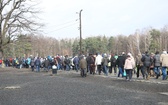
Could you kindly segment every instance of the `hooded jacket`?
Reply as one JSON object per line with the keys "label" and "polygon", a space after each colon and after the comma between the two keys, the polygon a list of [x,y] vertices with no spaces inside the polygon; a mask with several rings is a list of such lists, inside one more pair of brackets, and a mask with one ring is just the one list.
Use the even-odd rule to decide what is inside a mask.
{"label": "hooded jacket", "polygon": [[133,61],[131,57],[128,57],[125,61],[124,69],[133,69],[134,66]]}
{"label": "hooded jacket", "polygon": [[160,60],[161,64],[162,62],[162,67],[168,67],[168,54],[167,53],[163,53],[162,55],[161,53]]}

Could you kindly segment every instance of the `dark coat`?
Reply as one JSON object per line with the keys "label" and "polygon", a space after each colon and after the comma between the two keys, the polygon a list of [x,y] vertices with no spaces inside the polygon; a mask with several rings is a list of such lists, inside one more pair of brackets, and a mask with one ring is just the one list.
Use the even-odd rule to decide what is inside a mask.
{"label": "dark coat", "polygon": [[113,56],[110,58],[111,66],[115,66],[116,64],[117,59]]}
{"label": "dark coat", "polygon": [[108,57],[104,57],[102,60],[102,62],[103,66],[107,66],[109,61]]}
{"label": "dark coat", "polygon": [[157,53],[154,57],[154,66],[160,66],[160,55],[158,54]]}
{"label": "dark coat", "polygon": [[48,59],[44,61],[44,67],[47,68],[50,64],[49,60]]}
{"label": "dark coat", "polygon": [[149,54],[145,54],[147,55],[142,56],[141,61],[142,61],[144,66],[146,67],[150,67],[151,65],[152,60]]}
{"label": "dark coat", "polygon": [[41,64],[41,62],[39,58],[37,60],[36,58],[35,64],[36,66],[40,66]]}
{"label": "dark coat", "polygon": [[33,58],[30,63],[31,66],[34,66],[35,63]]}
{"label": "dark coat", "polygon": [[126,56],[124,55],[120,56],[117,58],[116,64],[119,66],[117,67],[124,67],[125,62],[126,58]]}
{"label": "dark coat", "polygon": [[95,63],[95,58],[91,55],[92,56],[88,56],[87,59],[87,64],[90,65],[94,65]]}

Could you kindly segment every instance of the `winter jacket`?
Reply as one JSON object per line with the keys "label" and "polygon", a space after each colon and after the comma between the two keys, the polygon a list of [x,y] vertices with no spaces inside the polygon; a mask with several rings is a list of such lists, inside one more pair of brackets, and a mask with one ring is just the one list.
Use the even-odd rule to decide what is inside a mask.
{"label": "winter jacket", "polygon": [[95,58],[91,55],[92,56],[88,56],[87,59],[87,64],[90,65],[94,65],[95,63]]}
{"label": "winter jacket", "polygon": [[80,68],[82,69],[86,69],[87,67],[87,63],[85,59],[81,59],[79,65]]}
{"label": "winter jacket", "polygon": [[33,58],[30,63],[31,66],[34,66],[34,62],[35,63]]}
{"label": "winter jacket", "polygon": [[47,68],[50,64],[49,60],[48,59],[44,61],[44,67]]}
{"label": "winter jacket", "polygon": [[131,57],[128,57],[125,61],[124,69],[133,69],[134,67],[134,63]]}
{"label": "winter jacket", "polygon": [[73,60],[73,64],[75,65],[79,64],[79,57],[76,56]]}
{"label": "winter jacket", "polygon": [[62,62],[59,56],[56,57],[56,58],[58,62],[58,64],[61,64]]}
{"label": "winter jacket", "polygon": [[40,59],[36,59],[35,64],[36,66],[40,66],[41,64]]}
{"label": "winter jacket", "polygon": [[154,66],[160,66],[160,55],[158,54],[154,56]]}
{"label": "winter jacket", "polygon": [[103,66],[107,66],[109,61],[108,57],[104,57],[102,60],[102,62]]}
{"label": "winter jacket", "polygon": [[100,55],[98,55],[95,60],[95,65],[101,65],[102,60],[102,56]]}
{"label": "winter jacket", "polygon": [[162,67],[168,67],[168,54],[161,54],[160,59],[161,64],[162,62]]}
{"label": "winter jacket", "polygon": [[149,54],[145,54],[147,55],[142,56],[141,61],[142,61],[144,66],[146,67],[150,67],[151,65],[151,56],[150,58]]}
{"label": "winter jacket", "polygon": [[119,56],[117,59],[116,63],[118,66],[119,67],[124,67],[126,57],[124,56],[126,55],[121,55],[123,56]]}
{"label": "winter jacket", "polygon": [[111,56],[110,63],[111,61],[111,66],[115,66],[116,64],[117,59],[113,56],[112,58]]}

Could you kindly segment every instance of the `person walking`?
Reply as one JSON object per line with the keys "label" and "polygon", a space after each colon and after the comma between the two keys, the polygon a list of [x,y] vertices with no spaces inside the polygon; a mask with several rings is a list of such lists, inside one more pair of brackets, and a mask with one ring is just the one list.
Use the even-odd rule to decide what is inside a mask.
{"label": "person walking", "polygon": [[43,61],[44,69],[47,73],[50,69],[50,62],[48,58],[45,58],[44,63]]}
{"label": "person walking", "polygon": [[40,72],[40,64],[41,66],[40,58],[38,56],[36,60],[35,60],[36,72]]}
{"label": "person walking", "polygon": [[70,71],[71,67],[70,69],[70,64],[71,62],[68,56],[69,55],[66,55],[64,60],[65,66],[67,71]]}
{"label": "person walking", "polygon": [[76,55],[73,60],[74,67],[76,71],[77,72],[78,72],[79,66],[79,57]]}
{"label": "person walking", "polygon": [[154,73],[154,58],[155,54],[153,53],[151,53],[150,58],[151,56],[151,61],[150,72],[150,76],[154,77],[155,76]]}
{"label": "person walking", "polygon": [[87,72],[90,72],[90,67],[91,69],[90,65],[91,67],[91,58],[92,54],[90,52],[89,54],[86,58],[87,64]]}
{"label": "person walking", "polygon": [[0,68],[2,65],[2,59],[0,59]]}
{"label": "person walking", "polygon": [[116,71],[116,62],[117,60],[113,54],[111,54],[111,58],[110,59],[111,65],[109,71],[109,73],[113,73],[112,71],[114,70],[114,74],[115,76],[117,72]]}
{"label": "person walking", "polygon": [[162,76],[163,74],[162,80],[166,80],[167,78],[167,70],[166,72],[168,65],[168,55],[166,51],[163,51],[163,52],[160,57],[160,61],[162,65]]}
{"label": "person walking", "polygon": [[[132,79],[132,72],[134,67],[134,63],[133,60],[130,55],[127,55],[127,60],[126,58],[124,68],[126,71],[126,80],[130,80],[129,81]],[[129,76],[129,79],[128,78]]]}
{"label": "person walking", "polygon": [[31,58],[30,66],[31,66],[32,71],[34,71],[35,62],[33,58]]}
{"label": "person walking", "polygon": [[57,68],[58,70],[62,69],[62,61],[59,54],[56,56],[56,58],[58,62]]}
{"label": "person walking", "polygon": [[122,52],[122,55],[118,56],[116,63],[118,65],[119,73],[118,71],[118,76],[119,78],[121,73],[122,77],[124,77],[123,74],[124,70],[124,66],[126,57],[124,52]]}
{"label": "person walking", "polygon": [[137,57],[136,55],[136,60],[137,74],[137,78],[139,78],[139,74],[140,70],[143,77],[144,80],[145,78],[143,67],[143,62],[141,61],[142,55],[140,54],[139,53]]}
{"label": "person walking", "polygon": [[90,58],[90,74],[93,74],[94,76],[95,72],[95,58],[93,54],[92,54]]}
{"label": "person walking", "polygon": [[146,79],[149,80],[150,76],[150,70],[151,62],[151,58],[149,54],[148,55],[148,51],[146,51],[144,56],[142,56],[141,61],[143,62],[144,72],[146,76]]}
{"label": "person walking", "polygon": [[102,57],[99,53],[95,54],[97,55],[95,59],[95,64],[97,67],[97,71],[100,76],[101,72],[101,67]]}
{"label": "person walking", "polygon": [[81,75],[82,77],[86,77],[87,73],[86,75],[87,70],[86,72],[87,64],[86,59],[84,59],[84,56],[82,56],[80,62],[79,63],[79,67],[81,70]]}
{"label": "person walking", "polygon": [[156,75],[156,79],[158,79],[160,75],[160,56],[159,51],[156,51],[154,58],[154,72]]}
{"label": "person walking", "polygon": [[108,64],[109,60],[106,53],[105,52],[103,59],[102,60],[103,70],[105,75],[108,76]]}

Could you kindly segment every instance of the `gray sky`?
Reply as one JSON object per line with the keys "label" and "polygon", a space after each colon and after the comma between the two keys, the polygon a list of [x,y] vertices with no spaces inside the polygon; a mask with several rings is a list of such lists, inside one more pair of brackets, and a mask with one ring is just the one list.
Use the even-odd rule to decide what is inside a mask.
{"label": "gray sky", "polygon": [[83,38],[91,36],[96,36],[100,35],[113,36],[120,34],[127,35],[134,34],[137,28],[141,30],[145,28],[152,27],[157,29],[161,29],[162,28],[166,25],[168,25],[168,0],[40,0],[42,1],[40,5],[41,9],[45,13],[41,14],[43,21],[41,22],[46,23],[46,27],[43,28],[44,32],[45,35],[57,38],[75,38],[79,37],[79,14],[75,13],[83,9],[82,14],[82,36]]}

